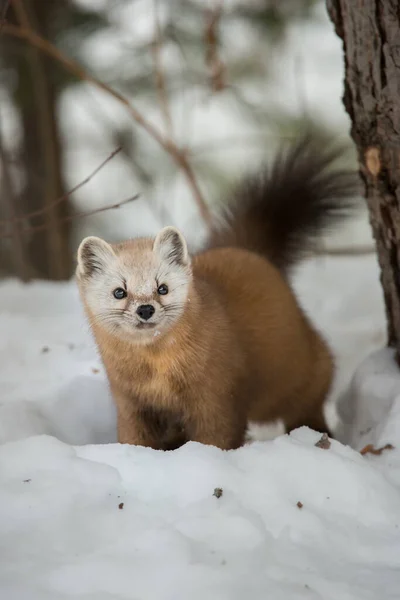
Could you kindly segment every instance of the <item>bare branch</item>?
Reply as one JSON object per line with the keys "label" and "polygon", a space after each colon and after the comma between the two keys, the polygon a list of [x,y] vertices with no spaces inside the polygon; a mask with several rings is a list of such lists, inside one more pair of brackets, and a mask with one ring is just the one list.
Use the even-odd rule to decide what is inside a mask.
{"label": "bare branch", "polygon": [[313,253],[314,255],[333,256],[359,256],[368,255],[376,253],[376,248],[372,243],[371,245],[355,246],[346,246],[334,248],[322,248],[316,249]]}
{"label": "bare branch", "polygon": [[162,37],[158,14],[158,4],[157,0],[154,0],[154,38],[152,46],[152,51],[154,63],[154,74],[160,109],[163,117],[167,134],[172,140],[173,136],[173,125],[169,105],[167,88],[161,59],[162,41]]}
{"label": "bare branch", "polygon": [[82,181],[76,185],[69,191],[52,202],[50,206],[48,205],[41,209],[36,210],[26,214],[21,217],[16,217],[13,219],[4,219],[0,220],[0,224],[6,224],[14,222],[19,221],[23,222],[31,218],[35,217],[40,216],[55,206],[61,203],[70,197],[74,193],[82,187],[91,181],[92,178],[109,162],[114,158],[114,156],[120,152],[123,147],[119,146],[97,167]]}
{"label": "bare branch", "polygon": [[227,87],[225,79],[225,66],[218,53],[218,29],[221,17],[223,1],[220,0],[215,7],[206,9],[205,14],[205,29],[204,38],[206,50],[205,57],[206,64],[210,71],[210,81],[212,92],[219,92],[223,90]]}
{"label": "bare branch", "polygon": [[[62,222],[66,222],[71,221],[75,219],[88,217],[96,214],[110,210],[117,209],[140,198],[140,193],[135,195],[117,203],[88,211],[75,213],[59,220]],[[48,226],[46,223],[38,226],[32,227],[28,227],[21,230],[21,233],[26,234],[34,233],[46,230]],[[13,237],[13,234],[8,232],[0,231],[0,238],[8,238]]]}
{"label": "bare branch", "polygon": [[9,35],[25,40],[50,56],[61,64],[71,73],[79,79],[90,83],[112,96],[125,107],[135,122],[145,130],[173,159],[183,172],[188,182],[202,217],[209,227],[212,228],[212,223],[211,214],[207,205],[203,197],[193,170],[185,150],[176,145],[171,139],[166,138],[147,120],[142,115],[127,98],[113,89],[108,85],[86,72],[79,64],[67,57],[50,42],[44,39],[29,28],[18,27],[6,24],[3,28],[3,32]]}
{"label": "bare branch", "polygon": [[103,212],[110,210],[119,209],[119,208],[140,198],[140,194],[139,193],[117,203],[88,211],[77,213],[66,218],[65,220],[71,220],[77,218],[83,218],[87,217]]}

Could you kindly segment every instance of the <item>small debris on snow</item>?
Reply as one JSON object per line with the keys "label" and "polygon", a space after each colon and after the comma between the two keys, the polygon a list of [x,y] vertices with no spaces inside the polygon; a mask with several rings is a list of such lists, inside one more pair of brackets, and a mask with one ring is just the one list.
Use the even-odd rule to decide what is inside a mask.
{"label": "small debris on snow", "polygon": [[44,346],[43,348],[42,346],[41,353],[43,354],[47,353],[51,350],[50,349],[48,346]]}
{"label": "small debris on snow", "polygon": [[213,493],[213,497],[214,495],[218,500],[223,494],[223,489],[221,488],[215,488]]}
{"label": "small debris on snow", "polygon": [[93,374],[97,374],[101,371],[97,368],[92,368],[92,372]]}
{"label": "small debris on snow", "polygon": [[118,507],[121,511],[124,507],[124,503],[122,501],[121,503],[119,503]]}
{"label": "small debris on snow", "polygon": [[304,508],[303,507],[303,503],[299,501],[297,503],[297,507],[300,509]]}
{"label": "small debris on snow", "polygon": [[393,450],[394,448],[395,447],[391,444],[389,443],[384,446],[380,448],[374,448],[373,444],[367,444],[360,452],[361,455],[371,454],[376,455],[380,455],[386,450]]}
{"label": "small debris on snow", "polygon": [[27,479],[23,480],[23,483],[30,483],[31,481],[30,477],[29,479]]}
{"label": "small debris on snow", "polygon": [[327,433],[323,433],[320,439],[315,445],[317,447],[323,449],[328,449],[331,447],[331,443],[330,441]]}

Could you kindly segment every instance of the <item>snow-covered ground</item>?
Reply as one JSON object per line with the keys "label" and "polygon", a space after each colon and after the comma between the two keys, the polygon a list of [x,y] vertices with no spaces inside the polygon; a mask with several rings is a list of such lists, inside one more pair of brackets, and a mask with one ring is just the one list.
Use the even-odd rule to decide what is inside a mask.
{"label": "snow-covered ground", "polygon": [[[319,258],[305,263],[295,279],[299,297],[333,344],[338,360],[338,378],[333,397],[341,396],[341,412],[347,422],[341,432],[355,449],[335,441],[326,449],[314,446],[320,435],[305,428],[267,442],[256,442],[230,453],[192,443],[174,452],[164,453],[138,447],[116,445],[115,416],[103,372],[80,307],[75,285],[37,283],[26,286],[11,280],[0,285],[0,597],[5,600],[56,600],[75,598],[95,600],[203,600],[270,599],[277,600],[384,600],[400,598],[400,409],[400,380],[388,350],[381,350],[362,364],[347,395],[343,394],[357,365],[369,354],[384,344],[384,315],[375,257]],[[395,446],[378,456],[362,455],[356,451],[367,444]]]}
{"label": "snow-covered ground", "polygon": [[[385,344],[384,312],[375,258],[367,256],[354,258],[321,257],[304,263],[295,279],[298,296],[334,347],[338,370],[331,403],[338,403],[342,422],[336,430],[340,440],[325,449],[314,446],[320,436],[306,428],[229,453],[191,443],[175,452],[163,453],[137,447],[123,447],[116,443],[115,413],[102,368],[81,309],[75,284],[37,283],[25,286],[15,281],[0,282],[0,600],[245,600],[386,600],[400,598],[400,377]],[[334,128],[339,137],[347,137],[348,119],[341,104],[343,60],[340,40],[335,36],[322,1],[316,8],[318,21],[293,25],[284,48],[275,55],[269,91],[257,90],[271,109],[278,105],[292,118],[305,112]],[[183,100],[173,105],[179,136],[190,129],[190,144],[195,150],[205,144],[229,180],[268,152],[270,143],[254,144],[255,125],[242,118],[233,102],[223,96],[212,107],[186,96],[193,122],[187,128]],[[158,185],[133,206],[77,222],[76,243],[86,233],[118,238],[156,231],[161,224],[148,203],[167,199],[170,210],[187,233],[198,234],[198,218],[193,219],[187,186],[168,171],[164,154],[151,146],[148,159],[157,160]],[[65,130],[67,179],[74,186],[111,152],[110,142],[85,85],[65,93],[61,110]],[[84,211],[105,204],[132,194],[139,187],[127,163],[114,161],[74,199]],[[365,212],[360,219],[337,232],[330,245],[369,245],[371,238]],[[108,56],[121,35],[119,30],[114,39],[88,40],[88,62]],[[109,97],[90,91],[99,108],[116,123],[126,125],[126,116]],[[393,447],[376,456],[357,452],[368,444]],[[125,18],[121,22],[132,39],[139,19]],[[157,107],[146,99],[146,116],[157,122]],[[227,132],[244,143],[223,144]],[[17,139],[15,122],[8,117],[11,139]],[[251,430],[262,440],[272,431]],[[140,2],[131,5],[140,11]]]}

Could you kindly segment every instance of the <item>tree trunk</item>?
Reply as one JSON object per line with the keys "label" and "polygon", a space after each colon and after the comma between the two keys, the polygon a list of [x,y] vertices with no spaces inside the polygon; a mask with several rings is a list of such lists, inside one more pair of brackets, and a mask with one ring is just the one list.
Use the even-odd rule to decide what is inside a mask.
{"label": "tree trunk", "polygon": [[371,225],[376,243],[387,315],[389,344],[396,347],[400,357],[400,17],[399,0],[327,0],[328,11],[335,26],[336,32],[343,40],[345,59],[345,79],[344,104],[352,122],[351,135],[358,149],[361,176],[364,181]]}
{"label": "tree trunk", "polygon": [[[15,84],[12,96],[20,118],[22,137],[18,163],[22,169],[25,184],[15,199],[20,217],[41,211],[39,214],[26,220],[31,230],[23,234],[23,243],[27,251],[30,265],[28,270],[32,277],[60,280],[67,279],[72,275],[73,265],[69,242],[71,224],[66,218],[70,213],[70,206],[68,200],[55,206],[54,201],[65,193],[62,171],[62,150],[57,113],[58,96],[59,90],[56,85],[56,64],[36,48],[24,42],[2,37],[4,63],[15,73]],[[45,38],[51,38],[55,6],[54,0],[19,0],[10,4],[7,17],[10,22],[25,27],[32,28]],[[21,277],[21,267],[13,273]],[[40,230],[34,231],[37,226]]]}

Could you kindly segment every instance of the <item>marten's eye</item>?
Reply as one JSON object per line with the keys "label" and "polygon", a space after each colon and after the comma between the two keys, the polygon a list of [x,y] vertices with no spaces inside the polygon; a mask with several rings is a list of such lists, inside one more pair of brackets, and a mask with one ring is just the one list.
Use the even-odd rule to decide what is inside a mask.
{"label": "marten's eye", "polygon": [[124,299],[127,295],[127,291],[122,288],[116,288],[113,292],[113,296],[117,299],[119,300]]}
{"label": "marten's eye", "polygon": [[165,284],[161,284],[158,288],[158,294],[163,295],[169,294],[168,293],[168,286]]}

